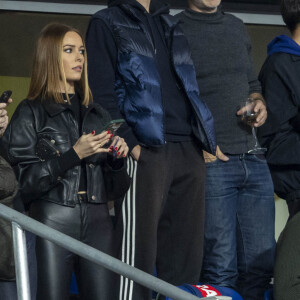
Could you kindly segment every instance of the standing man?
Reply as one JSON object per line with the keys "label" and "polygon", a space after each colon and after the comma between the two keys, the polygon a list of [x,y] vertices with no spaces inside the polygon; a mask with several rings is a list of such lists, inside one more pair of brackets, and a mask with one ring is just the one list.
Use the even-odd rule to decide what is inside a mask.
{"label": "standing man", "polygon": [[260,127],[265,121],[267,116],[265,103],[261,94],[261,87],[253,70],[250,39],[241,20],[229,14],[224,14],[219,7],[221,0],[189,0],[189,8],[177,16],[183,23],[183,30],[190,44],[193,60],[195,64],[197,79],[202,99],[206,102],[212,113],[215,121],[216,138],[219,148],[227,157],[220,158],[204,153],[207,168],[206,189],[206,202],[205,245],[202,278],[203,283],[209,283],[237,289],[245,300],[263,299],[264,291],[268,288],[272,275],[275,240],[274,235],[274,194],[272,181],[266,161],[263,154],[250,154],[256,141],[251,133],[251,127],[243,123],[240,117],[246,108],[237,111],[241,103],[249,97],[255,99],[255,111],[258,115],[253,127]]}
{"label": "standing man", "polygon": [[300,211],[300,147],[300,87],[299,83],[300,77],[300,0],[281,0],[281,13],[284,21],[291,34],[290,36],[282,35],[275,37],[268,46],[268,56],[263,66],[259,75],[259,79],[262,85],[263,93],[267,103],[267,107],[269,116],[267,122],[259,130],[260,142],[269,149],[266,156],[270,169],[276,194],[287,202],[290,218]]}
{"label": "standing man", "polygon": [[[110,112],[113,119],[126,118],[126,124],[120,128],[118,134],[124,138],[130,147],[132,157],[128,161],[128,169],[133,180],[131,188],[124,200],[122,211],[123,238],[121,257],[123,261],[153,275],[156,266],[158,277],[177,286],[186,282],[197,283],[201,272],[204,222],[204,200],[205,166],[201,149],[214,153],[216,149],[212,115],[200,98],[194,70],[186,40],[174,17],[170,16],[168,7],[149,0],[108,1],[108,8],[96,13],[91,20],[87,34],[87,44],[90,85],[95,99]],[[120,300],[151,300],[151,291],[121,277],[120,292]]]}

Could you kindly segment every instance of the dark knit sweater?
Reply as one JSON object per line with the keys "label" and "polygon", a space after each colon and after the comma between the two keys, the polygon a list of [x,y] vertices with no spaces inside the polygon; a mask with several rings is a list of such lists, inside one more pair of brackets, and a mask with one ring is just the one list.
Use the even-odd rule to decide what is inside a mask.
{"label": "dark knit sweater", "polygon": [[207,104],[213,115],[215,122],[216,134],[217,142],[223,152],[229,154],[236,154],[245,153],[253,147],[254,143],[250,126],[243,124],[236,114],[238,108],[242,100],[244,100],[252,93],[256,92],[261,93],[261,88],[253,69],[251,54],[251,43],[243,22],[237,18],[229,14],[225,14],[219,9],[216,13],[208,14],[196,12],[188,9],[176,16],[183,22],[182,27],[187,38],[188,38],[197,75],[197,80],[202,98]]}

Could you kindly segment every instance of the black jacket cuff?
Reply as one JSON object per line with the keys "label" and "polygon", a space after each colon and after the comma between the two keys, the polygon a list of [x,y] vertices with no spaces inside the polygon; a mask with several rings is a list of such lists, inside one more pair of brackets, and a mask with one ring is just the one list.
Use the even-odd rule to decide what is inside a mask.
{"label": "black jacket cuff", "polygon": [[58,159],[58,162],[61,169],[61,174],[65,173],[68,170],[78,165],[80,165],[81,161],[79,157],[75,151],[73,147],[66,152],[60,155]]}

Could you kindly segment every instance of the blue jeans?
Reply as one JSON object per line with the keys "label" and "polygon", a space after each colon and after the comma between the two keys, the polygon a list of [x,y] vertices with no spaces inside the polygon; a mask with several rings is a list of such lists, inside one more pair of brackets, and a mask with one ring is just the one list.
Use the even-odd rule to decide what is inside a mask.
{"label": "blue jeans", "polygon": [[252,154],[242,154],[240,155],[228,155],[230,160],[226,162],[218,160],[206,163],[207,170],[206,187],[206,210],[204,259],[202,273],[202,282],[233,288],[241,294],[244,300],[254,300],[263,299],[263,295],[269,284],[273,274],[273,269],[275,246],[274,230],[275,216],[275,209],[273,185],[268,166],[265,159]]}

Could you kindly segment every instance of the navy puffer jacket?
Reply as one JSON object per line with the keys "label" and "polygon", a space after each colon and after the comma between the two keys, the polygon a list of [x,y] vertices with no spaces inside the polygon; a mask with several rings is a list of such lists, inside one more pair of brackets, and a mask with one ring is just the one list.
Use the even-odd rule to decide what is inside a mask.
{"label": "navy puffer jacket", "polygon": [[[112,30],[118,50],[118,55],[116,81],[116,86],[115,86],[121,112],[125,117],[127,122],[133,130],[140,143],[149,146],[158,146],[165,143],[164,132],[164,115],[159,74],[154,61],[155,49],[152,41],[151,34],[144,25],[136,12],[136,9],[126,1],[115,1],[110,4],[108,9],[101,10],[92,17],[96,19],[98,18],[105,22]],[[169,15],[167,10],[160,15],[164,30],[166,43],[169,48],[170,58],[176,73],[194,109],[196,118],[192,121],[193,123],[194,133],[200,142],[203,149],[215,154],[216,145],[212,115],[204,102],[200,100],[198,87],[193,63],[191,59],[190,53],[187,41],[177,21],[174,17]]]}

